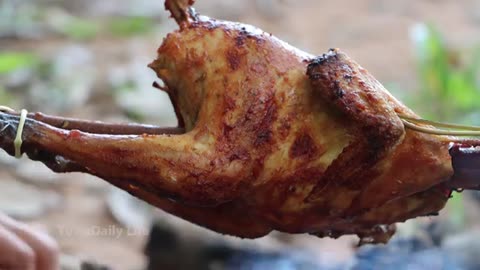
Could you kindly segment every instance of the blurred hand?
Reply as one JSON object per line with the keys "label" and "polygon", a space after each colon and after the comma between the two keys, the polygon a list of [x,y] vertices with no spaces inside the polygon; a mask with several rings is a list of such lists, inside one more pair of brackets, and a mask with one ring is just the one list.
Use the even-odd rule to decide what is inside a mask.
{"label": "blurred hand", "polygon": [[1,213],[0,214],[0,270],[55,270],[59,269],[59,254],[56,242],[45,233],[36,230],[22,223],[16,221]]}

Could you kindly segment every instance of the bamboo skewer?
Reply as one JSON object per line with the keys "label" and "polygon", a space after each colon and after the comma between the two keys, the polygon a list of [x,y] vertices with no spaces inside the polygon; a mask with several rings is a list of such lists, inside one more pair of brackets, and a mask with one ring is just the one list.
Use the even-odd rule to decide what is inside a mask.
{"label": "bamboo skewer", "polygon": [[[446,123],[414,118],[403,115],[399,115],[403,122],[405,127],[419,132],[430,134],[438,135],[461,136],[469,136],[471,137],[476,136],[480,136],[480,127],[475,126],[461,125]],[[422,125],[429,125],[427,126],[420,126]],[[439,129],[444,128],[446,129]]]}

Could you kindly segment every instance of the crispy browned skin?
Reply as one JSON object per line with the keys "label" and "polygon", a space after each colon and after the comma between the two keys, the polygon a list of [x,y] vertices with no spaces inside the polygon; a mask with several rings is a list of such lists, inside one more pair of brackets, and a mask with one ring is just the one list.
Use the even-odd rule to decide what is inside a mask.
{"label": "crispy browned skin", "polygon": [[[392,235],[392,224],[411,218],[435,213],[442,209],[449,195],[443,184],[453,173],[448,152],[448,138],[422,134],[405,129],[397,114],[416,115],[395,99],[365,70],[338,50],[332,50],[324,56],[316,57],[302,52],[251,26],[199,17],[187,9],[192,1],[167,1],[166,4],[179,24],[181,29],[168,35],[158,50],[158,58],[150,65],[162,79],[187,133],[178,135],[103,135],[55,128],[38,122],[27,125],[25,131],[30,140],[25,147],[34,147],[61,157],[75,165],[68,168],[94,174],[171,213],[218,232],[251,238],[263,236],[273,230],[295,233],[310,233],[322,236],[339,236],[345,234],[357,234],[370,241],[386,241]],[[56,164],[49,164],[54,170],[63,171]]]}

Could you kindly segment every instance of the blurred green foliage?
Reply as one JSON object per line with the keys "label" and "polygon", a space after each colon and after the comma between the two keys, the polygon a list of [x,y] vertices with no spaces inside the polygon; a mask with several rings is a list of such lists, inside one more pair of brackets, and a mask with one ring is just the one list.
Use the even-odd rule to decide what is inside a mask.
{"label": "blurred green foliage", "polygon": [[58,30],[63,34],[72,39],[79,40],[89,40],[97,37],[100,35],[110,35],[114,37],[127,38],[138,35],[142,35],[150,33],[156,26],[155,22],[152,18],[144,17],[133,16],[129,17],[119,17],[113,18],[105,22],[94,21],[75,17],[72,17]]}
{"label": "blurred green foliage", "polygon": [[99,34],[100,30],[98,23],[84,19],[76,18],[71,18],[60,30],[63,34],[72,39],[79,40],[87,40],[95,38]]}
{"label": "blurred green foliage", "polygon": [[414,95],[409,104],[421,113],[423,117],[431,120],[464,123],[470,119],[469,115],[478,111],[480,107],[480,86],[478,78],[480,70],[480,47],[473,50],[452,50],[447,47],[441,35],[434,27],[426,25],[418,25],[414,31],[414,37],[419,79],[421,88]]}
{"label": "blurred green foliage", "polygon": [[[452,50],[448,48],[440,33],[434,27],[422,24],[417,26],[412,33],[415,45],[418,73],[418,78],[420,82],[420,88],[411,99],[407,101],[411,107],[416,109],[424,118],[431,120],[470,124],[480,124],[478,117],[470,117],[477,114],[480,110],[480,85],[478,77],[480,70],[480,47],[472,50]],[[456,228],[462,228],[465,223],[465,212],[463,198],[460,193],[454,193],[448,204],[450,221]]]}
{"label": "blurred green foliage", "polygon": [[0,105],[11,104],[13,103],[14,97],[4,88],[0,85]]}
{"label": "blurred green foliage", "polygon": [[39,63],[38,57],[33,54],[29,53],[21,52],[0,52],[0,75],[9,73],[22,68],[29,68],[34,66]]}
{"label": "blurred green foliage", "polygon": [[15,103],[15,98],[1,83],[1,77],[6,75],[12,72],[22,69],[35,68],[40,62],[39,57],[32,53],[22,52],[14,52],[10,51],[8,52],[0,52],[0,104],[2,105]]}
{"label": "blurred green foliage", "polygon": [[146,17],[138,17],[132,16],[134,17],[127,17],[115,18],[110,21],[108,25],[108,32],[115,36],[120,37],[128,37],[136,35],[140,35],[149,33],[153,30],[156,25],[153,19]]}

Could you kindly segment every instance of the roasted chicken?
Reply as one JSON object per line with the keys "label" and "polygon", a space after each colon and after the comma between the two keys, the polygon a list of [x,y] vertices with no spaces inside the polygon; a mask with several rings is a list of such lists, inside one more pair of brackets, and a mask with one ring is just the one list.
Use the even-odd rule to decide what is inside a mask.
{"label": "roasted chicken", "polygon": [[[38,114],[29,114],[24,125],[22,151],[58,172],[80,171],[95,175],[170,213],[218,232],[248,238],[262,237],[273,230],[291,233],[308,233],[320,236],[337,237],[346,234],[357,234],[366,242],[386,242],[392,235],[395,223],[420,216],[433,215],[443,208],[451,193],[454,170],[449,150],[456,138],[430,134],[407,128],[400,116],[415,119],[419,117],[397,100],[371,75],[341,51],[334,49],[318,57],[303,52],[252,26],[199,16],[191,7],[193,0],[166,0],[166,6],[181,28],[166,37],[158,50],[158,58],[149,65],[163,82],[155,85],[169,94],[179,120],[179,127],[167,129],[137,125],[116,125],[51,117]],[[8,111],[1,114],[0,144],[9,153],[13,153],[12,139],[17,133],[19,118],[17,114]]]}

